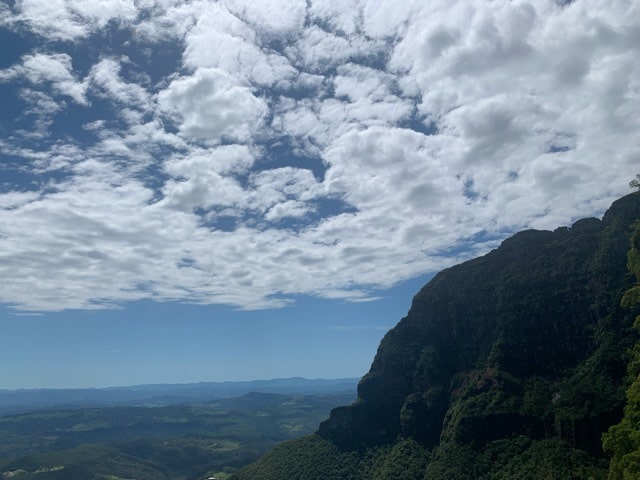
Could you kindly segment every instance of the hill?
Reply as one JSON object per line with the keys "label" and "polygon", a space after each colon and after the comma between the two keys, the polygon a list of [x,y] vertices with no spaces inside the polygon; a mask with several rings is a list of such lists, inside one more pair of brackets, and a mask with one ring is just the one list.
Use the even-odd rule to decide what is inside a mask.
{"label": "hill", "polygon": [[382,340],[369,372],[360,380],[356,403],[335,409],[314,435],[284,444],[236,475],[236,480],[324,479],[513,479],[606,479],[608,459],[601,446],[601,434],[620,420],[625,399],[626,371],[630,352],[638,337],[630,327],[639,311],[620,307],[620,299],[634,281],[626,267],[632,224],[640,218],[640,194],[634,193],[615,202],[601,219],[589,218],[552,231],[529,230],[516,234],[487,255],[440,272],[415,296],[409,313]]}

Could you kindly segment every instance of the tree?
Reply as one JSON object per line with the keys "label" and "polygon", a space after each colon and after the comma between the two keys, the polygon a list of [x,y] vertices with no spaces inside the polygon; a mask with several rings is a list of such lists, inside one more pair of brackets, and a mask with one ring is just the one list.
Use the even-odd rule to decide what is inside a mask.
{"label": "tree", "polygon": [[[629,376],[632,382],[627,391],[627,401],[624,411],[624,416],[620,423],[611,427],[607,433],[603,435],[603,444],[604,450],[612,454],[609,472],[608,480],[640,480],[640,343],[637,343],[634,348],[629,367]],[[636,276],[636,284],[626,291],[621,302],[624,307],[634,307],[640,304],[640,221],[635,226],[631,241],[631,248],[628,254],[628,267],[631,273]],[[629,185],[635,188],[640,188],[640,174]],[[634,322],[634,328],[640,329],[640,314]]]}

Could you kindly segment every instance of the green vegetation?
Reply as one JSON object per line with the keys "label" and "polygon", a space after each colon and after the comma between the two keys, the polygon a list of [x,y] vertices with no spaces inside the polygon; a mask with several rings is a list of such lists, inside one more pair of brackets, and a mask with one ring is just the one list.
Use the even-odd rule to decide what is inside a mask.
{"label": "green vegetation", "polygon": [[[639,310],[640,289],[630,289],[634,283],[626,264],[632,225],[640,219],[640,192],[618,199],[601,219],[585,219],[552,232],[530,230],[514,235],[492,253],[441,272],[416,295],[408,315],[383,338],[369,373],[360,381],[356,403],[335,409],[314,435],[285,443],[234,476],[236,480],[329,479],[485,480],[530,479],[635,479],[640,479],[640,414],[640,348],[636,343],[639,333],[631,328]],[[640,264],[637,235],[633,237],[636,251],[629,256],[630,267]],[[604,452],[601,435],[621,419],[626,399],[625,418],[605,436]],[[631,351],[635,355],[627,374]],[[619,302],[626,290],[625,307]]]}
{"label": "green vegetation", "polygon": [[223,480],[240,467],[252,462],[279,442],[310,433],[322,419],[326,418],[331,408],[354,398],[347,394],[301,396],[253,393],[238,398],[217,400],[209,403],[148,408],[142,407],[116,407],[33,412],[0,417],[0,478],[14,478],[18,480],[122,480],[126,479],[147,480],[169,479],[174,480],[194,480],[213,476]]}
{"label": "green vegetation", "polygon": [[[626,393],[626,404],[621,422],[611,427],[603,437],[603,445],[606,451],[612,453],[612,457],[608,476],[609,480],[637,480],[640,476],[640,343],[635,343],[628,371],[630,384]],[[632,239],[632,247],[628,255],[628,268],[636,276],[636,284],[624,294],[621,305],[630,308],[640,305],[640,222],[635,227]],[[640,329],[640,314],[633,323],[636,329]],[[640,174],[635,182],[640,180]],[[640,187],[640,183],[634,186]]]}

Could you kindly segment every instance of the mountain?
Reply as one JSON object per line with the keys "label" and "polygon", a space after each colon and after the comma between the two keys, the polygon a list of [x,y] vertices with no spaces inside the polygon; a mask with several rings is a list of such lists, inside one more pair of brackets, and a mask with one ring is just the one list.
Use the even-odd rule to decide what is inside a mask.
{"label": "mountain", "polygon": [[382,340],[369,372],[360,380],[356,403],[334,409],[315,435],[281,445],[257,462],[238,473],[236,479],[411,479],[598,479],[607,477],[608,459],[601,446],[601,434],[621,418],[625,398],[627,362],[638,334],[630,327],[639,311],[621,307],[620,299],[634,281],[626,267],[632,224],[640,218],[640,193],[634,193],[614,202],[602,219],[588,218],[554,231],[527,230],[514,235],[489,254],[440,272],[414,298],[409,313]]}
{"label": "mountain", "polygon": [[104,406],[162,406],[206,401],[216,398],[227,398],[236,397],[253,392],[307,395],[316,395],[342,393],[349,393],[355,390],[358,379],[349,378],[335,379],[309,379],[297,377],[280,379],[228,382],[208,382],[185,384],[157,384],[122,387],[75,389],[40,389],[0,390],[0,415],[13,414],[36,410],[56,408],[70,408]]}

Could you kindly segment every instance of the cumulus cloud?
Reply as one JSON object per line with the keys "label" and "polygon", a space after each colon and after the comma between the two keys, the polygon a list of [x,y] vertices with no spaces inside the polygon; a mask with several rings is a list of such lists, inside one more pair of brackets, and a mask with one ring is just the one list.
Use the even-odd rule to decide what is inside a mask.
{"label": "cumulus cloud", "polygon": [[244,204],[245,198],[245,192],[237,180],[228,174],[246,172],[255,160],[249,149],[241,145],[230,145],[206,150],[197,150],[190,153],[186,156],[169,160],[165,165],[165,169],[173,178],[165,184],[163,204],[189,211],[195,208],[228,207]]}
{"label": "cumulus cloud", "polygon": [[385,46],[383,42],[356,35],[352,36],[345,36],[323,29],[316,25],[312,25],[303,31],[295,43],[290,46],[285,50],[288,58],[293,62],[306,70],[317,73],[332,69],[354,57],[368,57],[373,58],[381,54]]}
{"label": "cumulus cloud", "polygon": [[627,181],[637,173],[640,96],[640,7],[635,2],[584,0],[563,5],[551,0],[508,2],[348,0],[265,1],[153,0],[100,2],[24,0],[1,8],[3,29],[37,34],[16,62],[0,71],[0,81],[28,104],[14,131],[0,130],[0,152],[16,162],[0,166],[8,174],[0,195],[0,301],[24,310],[47,310],[107,308],[140,298],[226,304],[242,308],[270,308],[286,305],[296,293],[352,301],[375,300],[378,290],[489,250],[508,234],[523,228],[554,228],[584,216],[597,215],[627,189]]}
{"label": "cumulus cloud", "polygon": [[81,0],[21,0],[16,2],[11,21],[25,23],[31,30],[44,37],[59,40],[73,40],[85,37],[95,30],[104,27],[109,21],[116,20],[124,22],[131,21],[138,15],[133,0],[106,0],[98,2],[88,2]]}
{"label": "cumulus cloud", "polygon": [[348,35],[354,35],[361,26],[362,11],[361,2],[358,0],[345,0],[341,1],[335,0],[311,0],[309,3],[309,16],[318,22],[328,25],[335,31]]}
{"label": "cumulus cloud", "polygon": [[8,82],[16,79],[23,78],[33,85],[40,86],[49,83],[54,92],[70,97],[76,102],[83,105],[87,104],[86,94],[87,86],[86,81],[80,82],[73,73],[72,57],[65,53],[53,54],[37,53],[23,56],[21,63],[0,71],[0,82]]}
{"label": "cumulus cloud", "polygon": [[303,215],[312,208],[305,203],[322,194],[321,187],[310,170],[288,167],[263,171],[252,175],[251,182],[252,189],[250,193],[249,204],[252,208],[262,211],[268,210],[266,217],[269,221],[285,217],[298,217]]}
{"label": "cumulus cloud", "polygon": [[306,15],[306,2],[303,0],[263,0],[249,4],[243,0],[226,0],[225,4],[229,10],[239,17],[243,18],[247,23],[253,26],[256,31],[266,34],[267,36],[286,37],[293,34],[294,35],[303,28]]}
{"label": "cumulus cloud", "polygon": [[267,112],[267,107],[264,101],[254,96],[249,88],[235,83],[230,75],[221,70],[213,68],[198,69],[193,75],[176,79],[164,90],[159,95],[159,104],[166,113],[178,116],[179,130],[187,137],[217,142],[225,138],[246,141],[259,126]]}
{"label": "cumulus cloud", "polygon": [[103,58],[91,68],[90,77],[93,85],[112,101],[120,103],[129,107],[138,107],[144,109],[148,108],[150,100],[150,96],[145,88],[137,84],[124,81],[120,75],[121,66],[120,61],[113,58]]}

